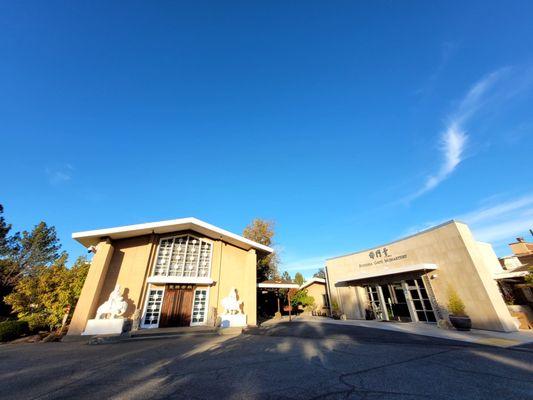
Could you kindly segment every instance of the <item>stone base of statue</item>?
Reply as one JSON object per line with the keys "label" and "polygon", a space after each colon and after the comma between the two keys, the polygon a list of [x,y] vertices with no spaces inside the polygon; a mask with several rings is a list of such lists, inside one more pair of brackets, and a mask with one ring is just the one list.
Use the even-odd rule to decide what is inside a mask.
{"label": "stone base of statue", "polygon": [[224,314],[220,316],[221,320],[220,328],[242,327],[246,327],[247,325],[247,316],[244,314]]}
{"label": "stone base of statue", "polygon": [[124,331],[124,327],[126,319],[124,318],[116,318],[112,319],[92,319],[88,320],[85,330],[81,335],[95,335],[116,334],[120,334]]}

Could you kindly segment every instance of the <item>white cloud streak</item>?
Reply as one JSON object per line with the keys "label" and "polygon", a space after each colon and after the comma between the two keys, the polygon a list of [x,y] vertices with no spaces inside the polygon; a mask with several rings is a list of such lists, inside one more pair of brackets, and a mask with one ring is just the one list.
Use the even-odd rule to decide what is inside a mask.
{"label": "white cloud streak", "polygon": [[484,207],[458,217],[458,219],[463,221],[470,225],[476,239],[479,240],[493,243],[494,245],[505,244],[513,240],[518,236],[523,235],[533,228],[533,194],[529,194],[521,197],[490,206],[491,207]]}
{"label": "white cloud streak", "polygon": [[464,159],[464,153],[469,140],[469,137],[462,125],[469,119],[482,107],[487,103],[487,93],[508,69],[504,68],[487,75],[473,85],[459,104],[456,111],[450,116],[446,128],[440,136],[440,150],[443,160],[438,172],[428,177],[422,187],[414,193],[407,197],[407,202],[414,200],[429,191],[435,188],[442,182],[449,177]]}
{"label": "white cloud streak", "polygon": [[48,177],[49,183],[53,185],[58,185],[66,182],[72,180],[72,174],[74,170],[73,166],[70,164],[66,164],[59,168],[46,168],[46,173]]}
{"label": "white cloud streak", "polygon": [[528,235],[529,229],[533,229],[533,193],[529,193],[513,199],[508,199],[495,204],[494,199],[489,199],[491,204],[483,206],[468,213],[439,220],[432,221],[410,227],[399,239],[440,224],[451,219],[455,219],[464,222],[469,225],[476,240],[491,243],[499,253],[508,253],[507,244],[515,240],[516,237],[521,236]]}

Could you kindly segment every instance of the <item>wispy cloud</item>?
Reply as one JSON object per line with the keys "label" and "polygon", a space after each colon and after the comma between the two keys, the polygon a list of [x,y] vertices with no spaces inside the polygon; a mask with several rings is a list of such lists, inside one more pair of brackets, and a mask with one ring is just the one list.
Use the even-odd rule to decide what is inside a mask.
{"label": "wispy cloud", "polygon": [[533,229],[533,194],[528,194],[518,198],[512,199],[478,209],[457,218],[469,224],[477,240],[486,241],[497,245],[511,241],[517,236],[524,235],[529,229]]}
{"label": "wispy cloud", "polygon": [[325,265],[325,260],[334,256],[332,255],[325,255],[323,256],[317,256],[299,260],[291,262],[284,263],[279,267],[280,271],[287,271],[293,275],[297,272],[301,273],[306,277],[311,277],[319,268],[323,268]]}
{"label": "wispy cloud", "polygon": [[59,167],[53,168],[48,167],[45,171],[48,178],[49,183],[53,185],[57,185],[71,180],[74,169],[71,164],[65,164]]}
{"label": "wispy cloud", "polygon": [[482,206],[472,211],[461,215],[449,216],[441,220],[430,221],[411,227],[400,236],[403,237],[413,234],[437,225],[449,220],[454,219],[467,223],[471,229],[476,240],[492,243],[491,244],[500,252],[508,251],[506,245],[518,236],[527,235],[529,229],[533,229],[533,193],[529,193],[518,197],[503,199],[501,194],[485,199],[481,202]]}
{"label": "wispy cloud", "polygon": [[429,176],[426,180],[422,187],[405,199],[408,203],[436,187],[453,173],[465,157],[465,150],[469,141],[469,137],[463,125],[490,100],[488,94],[500,78],[507,73],[508,68],[503,68],[487,75],[474,84],[459,103],[455,111],[449,116],[445,130],[441,133],[439,150],[442,157],[442,162],[440,167],[436,173]]}

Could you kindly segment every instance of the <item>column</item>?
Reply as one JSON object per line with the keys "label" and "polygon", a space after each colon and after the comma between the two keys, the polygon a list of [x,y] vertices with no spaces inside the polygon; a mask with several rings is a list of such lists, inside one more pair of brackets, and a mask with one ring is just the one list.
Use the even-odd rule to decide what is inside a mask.
{"label": "column", "polygon": [[68,335],[79,335],[84,331],[87,320],[95,316],[101,291],[114,250],[110,240],[106,239],[101,241],[96,247],[96,252],[94,255],[83,287],[70,324]]}

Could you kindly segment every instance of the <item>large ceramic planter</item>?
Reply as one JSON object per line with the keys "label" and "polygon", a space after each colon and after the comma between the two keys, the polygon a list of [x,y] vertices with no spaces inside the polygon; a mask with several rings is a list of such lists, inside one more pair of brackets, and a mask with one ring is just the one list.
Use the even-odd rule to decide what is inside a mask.
{"label": "large ceramic planter", "polygon": [[454,328],[460,331],[470,331],[472,326],[471,319],[467,316],[457,316],[449,315],[449,319]]}

